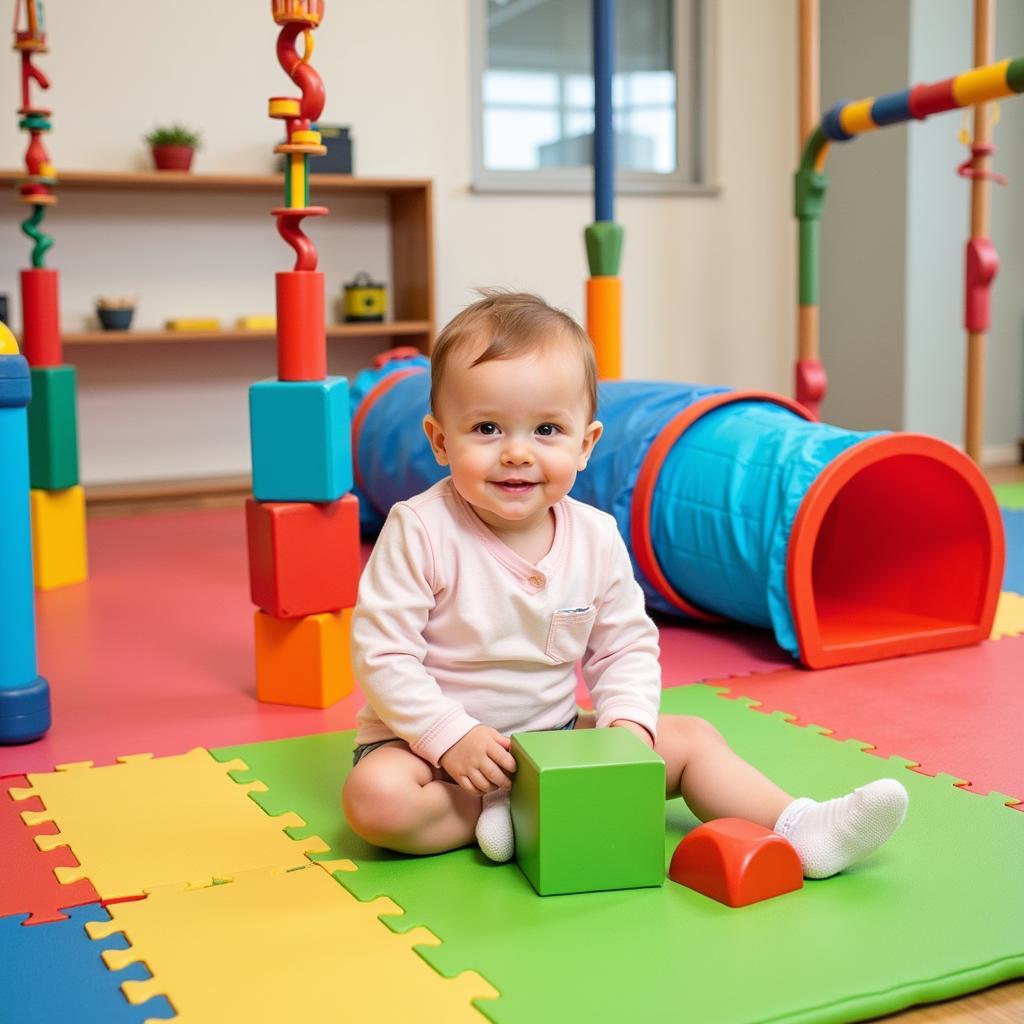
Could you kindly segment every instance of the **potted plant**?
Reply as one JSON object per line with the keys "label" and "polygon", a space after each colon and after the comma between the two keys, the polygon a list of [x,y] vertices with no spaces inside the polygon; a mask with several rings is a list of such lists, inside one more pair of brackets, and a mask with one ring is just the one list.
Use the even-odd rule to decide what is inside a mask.
{"label": "potted plant", "polygon": [[194,151],[200,147],[200,133],[179,124],[169,126],[158,127],[146,136],[146,142],[150,145],[156,169],[186,171],[190,169]]}
{"label": "potted plant", "polygon": [[135,309],[135,302],[134,298],[101,296],[96,299],[96,309],[98,318],[104,330],[126,330],[130,327]]}

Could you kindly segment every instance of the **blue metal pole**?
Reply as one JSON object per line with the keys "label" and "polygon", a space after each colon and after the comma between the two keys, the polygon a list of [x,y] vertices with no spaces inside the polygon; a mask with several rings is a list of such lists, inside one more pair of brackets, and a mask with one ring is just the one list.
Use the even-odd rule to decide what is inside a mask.
{"label": "blue metal pole", "polygon": [[31,380],[27,361],[3,345],[4,338],[0,335],[0,744],[21,744],[37,739],[48,731],[51,720],[49,684],[37,673],[35,620],[29,498],[28,434],[26,409],[31,397]]}
{"label": "blue metal pole", "polygon": [[595,221],[614,221],[614,173],[615,167],[612,98],[612,79],[614,67],[615,27],[615,0],[592,0],[593,28],[594,112],[595,121],[593,154],[594,170]]}

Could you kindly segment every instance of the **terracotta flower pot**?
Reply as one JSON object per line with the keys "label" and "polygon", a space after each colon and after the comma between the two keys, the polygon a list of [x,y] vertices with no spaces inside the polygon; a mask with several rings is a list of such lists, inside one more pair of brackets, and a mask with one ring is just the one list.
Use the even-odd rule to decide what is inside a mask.
{"label": "terracotta flower pot", "polygon": [[176,145],[162,145],[151,147],[156,170],[189,171],[195,150],[191,147]]}

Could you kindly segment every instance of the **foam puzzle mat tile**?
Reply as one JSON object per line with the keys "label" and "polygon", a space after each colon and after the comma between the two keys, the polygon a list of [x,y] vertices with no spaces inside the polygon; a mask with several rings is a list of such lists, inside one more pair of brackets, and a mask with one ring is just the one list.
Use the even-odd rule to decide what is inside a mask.
{"label": "foam puzzle mat tile", "polygon": [[999,505],[1004,508],[1009,509],[1024,510],[1024,481],[993,486],[993,490]]}
{"label": "foam puzzle mat tile", "polygon": [[92,942],[84,930],[87,923],[109,922],[109,914],[98,903],[70,909],[67,919],[33,927],[23,927],[23,915],[0,918],[0,989],[3,1020],[16,1024],[140,1024],[144,1021],[172,1018],[175,1012],[165,998],[157,997],[139,1006],[132,1006],[118,989],[122,982],[134,979],[141,982],[150,976],[143,964],[137,964],[120,973],[111,973],[100,958],[103,950],[122,948],[126,945],[122,936],[103,943]]}
{"label": "foam puzzle mat tile", "polygon": [[1024,799],[1024,746],[1020,741],[1020,721],[1012,711],[1019,706],[1024,667],[1024,637],[1012,637],[968,647],[812,672],[800,669],[749,677],[738,683],[725,679],[721,685],[756,700],[766,712],[783,709],[799,722],[824,724],[839,739],[857,737],[872,745],[871,753],[880,757],[899,756],[912,760],[924,774],[952,773],[975,793],[1006,792]]}
{"label": "foam puzzle mat tile", "polygon": [[[1021,635],[1024,631],[1024,596],[1010,592],[1004,591],[1000,596],[990,639],[999,639]],[[1024,675],[1024,666],[1021,673]]]}
{"label": "foam puzzle mat tile", "polygon": [[[663,693],[664,711],[704,716],[718,726],[737,750],[791,791],[820,798],[843,792],[874,778],[896,775],[910,790],[910,816],[884,850],[837,878],[807,883],[802,891],[736,911],[669,882],[657,889],[539,898],[515,866],[490,864],[473,848],[421,859],[378,851],[355,837],[338,812],[338,792],[350,766],[351,732],[214,751],[215,757],[242,757],[270,789],[253,797],[271,812],[295,809],[331,844],[333,855],[349,857],[359,869],[337,878],[361,900],[387,895],[405,910],[404,917],[383,919],[398,930],[425,924],[442,942],[422,955],[444,975],[475,968],[502,993],[480,1009],[500,1024],[564,1019],[597,1022],[686,1016],[703,1024],[733,1024],[737,1021],[853,1021],[899,1009],[920,1001],[948,997],[1024,974],[1024,892],[1016,882],[1024,833],[1024,816],[1005,808],[1000,796],[981,797],[954,787],[952,779],[928,777],[906,770],[907,762],[865,756],[861,742],[836,743],[819,729],[793,726],[785,715],[754,714],[744,701],[722,699],[718,688],[697,685],[674,688]],[[697,823],[678,799],[666,805],[666,863],[679,839]]]}
{"label": "foam puzzle mat tile", "polygon": [[240,786],[229,778],[228,772],[245,764],[221,764],[201,748],[185,754],[155,759],[144,755],[124,758],[116,765],[92,767],[90,762],[62,766],[53,772],[27,775],[31,788],[10,790],[15,801],[39,797],[46,809],[25,811],[21,816],[28,826],[51,821],[60,829],[58,835],[38,835],[35,841],[42,851],[69,844],[81,866],[55,868],[58,881],[70,883],[87,877],[104,900],[144,893],[154,886],[176,882],[202,882],[233,871],[266,866],[295,867],[306,863],[305,853],[325,850],[325,845],[315,836],[296,843],[282,829],[304,823],[293,814],[269,819],[248,797],[262,787],[257,782]]}
{"label": "foam puzzle mat tile", "polygon": [[28,785],[25,776],[9,776],[0,781],[0,917],[25,913],[29,914],[26,924],[30,926],[66,919],[61,909],[99,901],[99,897],[92,885],[85,879],[66,886],[59,883],[54,874],[55,867],[75,868],[79,865],[69,848],[61,848],[45,854],[36,847],[35,836],[56,833],[52,824],[43,824],[30,830],[20,816],[24,809],[43,810],[39,799],[15,803],[9,794],[10,788],[23,788]]}
{"label": "foam puzzle mat tile", "polygon": [[124,983],[124,994],[132,1004],[159,994],[169,994],[182,1024],[224,1024],[231,1021],[296,1021],[300,1020],[415,1021],[425,1024],[456,1024],[485,1020],[470,1001],[494,999],[498,992],[478,975],[469,971],[449,980],[436,973],[412,950],[415,945],[436,946],[438,939],[420,926],[398,936],[383,925],[377,915],[401,913],[390,899],[361,903],[335,881],[327,870],[308,863],[305,867],[286,872],[270,869],[239,873],[222,884],[199,888],[163,887],[143,900],[112,905],[110,923],[89,925],[88,932],[99,939],[123,930],[132,948],[104,953],[104,959],[113,970],[143,958],[153,973],[152,980]]}
{"label": "foam puzzle mat tile", "polygon": [[1004,573],[1003,589],[1017,593],[1024,593],[1024,510],[1014,510],[1002,509],[1002,516],[1006,540],[1006,565]]}

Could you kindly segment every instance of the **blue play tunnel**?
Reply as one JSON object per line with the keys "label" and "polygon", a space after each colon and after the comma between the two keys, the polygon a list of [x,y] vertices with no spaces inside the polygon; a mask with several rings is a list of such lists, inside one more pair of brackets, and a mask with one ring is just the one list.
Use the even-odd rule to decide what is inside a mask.
{"label": "blue play tunnel", "polygon": [[[613,514],[632,555],[634,567],[651,609],[708,622],[735,620],[772,630],[779,645],[812,668],[980,642],[990,634],[1005,556],[999,514],[987,483],[972,462],[946,443],[920,435],[853,432],[812,421],[801,407],[781,396],[677,383],[611,381],[600,384],[598,414],[606,431],[571,495]],[[389,362],[359,375],[353,390],[354,463],[365,531],[375,533],[392,504],[429,487],[448,472],[436,464],[420,425],[429,405],[429,364],[424,357]]]}

